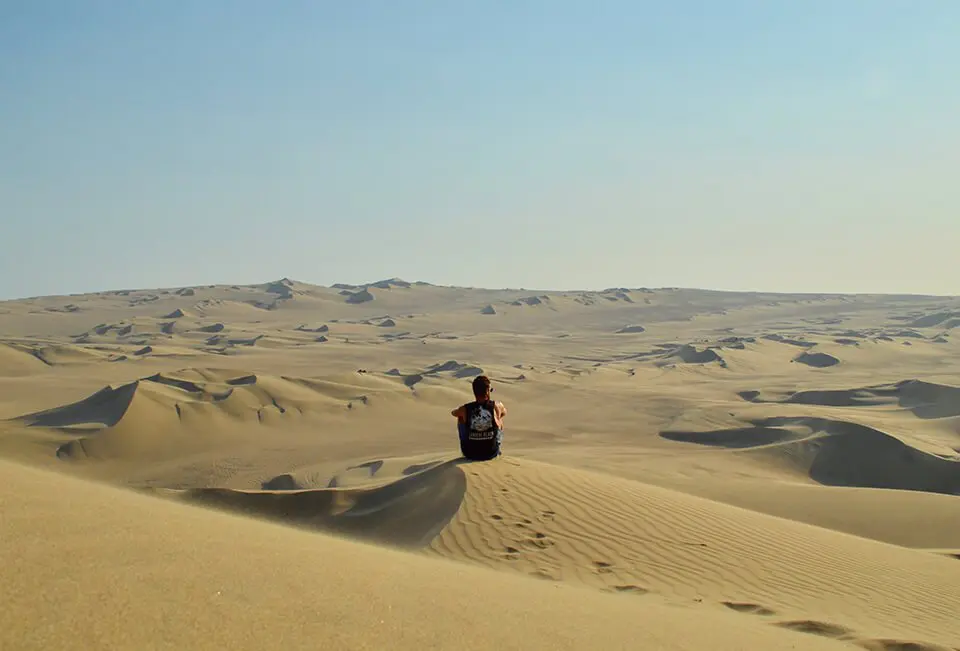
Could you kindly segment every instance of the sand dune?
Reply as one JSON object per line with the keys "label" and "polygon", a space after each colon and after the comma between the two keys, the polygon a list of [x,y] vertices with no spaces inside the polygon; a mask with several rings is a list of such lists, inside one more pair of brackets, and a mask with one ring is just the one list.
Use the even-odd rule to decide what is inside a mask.
{"label": "sand dune", "polygon": [[382,280],[370,284],[370,287],[374,287],[379,289],[383,289],[404,288],[402,289],[410,288],[413,284],[398,278],[392,278],[390,279]]}
{"label": "sand dune", "polygon": [[712,348],[708,348],[699,350],[694,346],[687,344],[678,347],[665,355],[662,358],[658,365],[680,362],[687,364],[707,364],[712,362],[716,362],[721,366],[725,366],[726,364],[722,357]]}
{"label": "sand dune", "polygon": [[809,348],[815,346],[816,342],[807,341],[783,336],[778,334],[769,334],[761,336],[763,339],[767,339],[773,341],[803,348]]}
{"label": "sand dune", "polygon": [[955,327],[960,321],[960,312],[940,312],[934,314],[926,315],[912,321],[907,325],[914,328],[920,328],[941,327],[945,329]]}
{"label": "sand dune", "polygon": [[108,349],[67,344],[41,344],[25,345],[19,349],[26,351],[47,366],[80,365],[107,359],[112,351]]}
{"label": "sand dune", "polygon": [[329,326],[325,324],[320,326],[314,327],[310,327],[304,324],[296,326],[296,330],[305,332],[318,333],[325,333],[329,331]]}
{"label": "sand dune", "polygon": [[[6,533],[0,540],[3,557],[20,559],[16,570],[5,564],[0,589],[6,607],[0,613],[0,641],[20,649],[158,648],[183,649],[258,649],[274,647],[280,639],[286,648],[434,648],[505,649],[660,648],[670,650],[768,648],[843,649],[839,642],[813,635],[805,636],[728,609],[692,604],[680,608],[645,596],[643,605],[630,595],[608,595],[375,548],[185,506],[2,463],[0,499]],[[483,616],[472,616],[477,603],[483,603]],[[71,554],[64,556],[64,536],[68,536]],[[83,586],[83,590],[65,589],[65,584]]]}
{"label": "sand dune", "polygon": [[884,432],[856,423],[812,417],[773,417],[752,422],[752,427],[701,432],[665,431],[660,434],[666,439],[735,449],[752,448],[759,454],[785,461],[818,482],[827,485],[924,491],[960,495],[960,458],[945,458],[918,449]]}
{"label": "sand dune", "polygon": [[[254,491],[202,489],[174,493],[177,498],[415,549],[426,547],[429,553],[550,580],[571,582],[610,591],[724,605],[739,611],[762,609],[778,625],[796,629],[804,626],[828,636],[869,641],[905,633],[899,623],[893,631],[886,618],[912,622],[909,634],[929,645],[948,642],[960,600],[960,567],[943,558],[763,515],[639,483],[532,462],[507,458],[492,464],[465,464],[452,461],[404,468],[405,475],[372,488]],[[375,474],[385,462],[375,461],[356,467]],[[823,602],[826,593],[843,608]]]}
{"label": "sand dune", "polygon": [[880,385],[853,389],[809,390],[790,392],[774,396],[765,396],[759,391],[740,392],[741,397],[752,402],[768,402],[788,404],[804,404],[841,407],[887,405],[896,405],[908,410],[917,417],[927,419],[936,419],[960,416],[960,388],[941,384],[925,382],[911,379],[892,384]]}
{"label": "sand dune", "polygon": [[221,429],[252,423],[273,423],[347,408],[348,402],[326,395],[307,380],[253,375],[235,375],[228,371],[212,369],[184,369],[173,373],[157,374],[115,387],[107,386],[84,400],[52,409],[26,415],[16,420],[27,426],[55,429],[64,439],[55,452],[60,459],[102,459],[150,456],[164,451],[179,456],[186,449],[213,444]]}
{"label": "sand dune", "polygon": [[[960,501],[953,496],[926,492],[826,486],[783,482],[766,482],[761,486],[750,480],[715,479],[675,484],[676,489],[718,501],[779,517],[897,545],[941,553],[936,550],[950,550],[960,536]],[[941,551],[948,556],[950,551]]]}
{"label": "sand dune", "polygon": [[39,371],[42,367],[50,365],[43,357],[30,350],[24,350],[18,347],[0,344],[0,375],[7,375],[11,376],[24,375]]}
{"label": "sand dune", "polygon": [[452,461],[417,471],[416,465],[406,476],[373,488],[340,489],[333,480],[328,488],[314,489],[303,488],[295,476],[288,474],[278,476],[264,483],[264,491],[251,491],[211,488],[201,488],[162,493],[187,501],[281,521],[287,523],[350,535],[356,538],[398,546],[420,547],[430,542],[448,523],[460,507],[465,489],[464,475]]}
{"label": "sand dune", "polygon": [[[0,570],[0,593],[14,606],[0,611],[0,646],[15,648],[273,648],[318,648],[778,648],[959,649],[960,605],[960,348],[950,335],[960,299],[718,292],[677,288],[614,288],[584,291],[447,287],[397,279],[323,287],[285,278],[265,283],[116,291],[68,297],[38,297],[0,304],[0,452],[0,476],[5,558],[20,559]],[[504,457],[481,465],[460,460],[451,408],[470,400],[470,382],[482,372],[493,378],[497,398],[508,404]]]}
{"label": "sand dune", "polygon": [[[503,463],[463,466],[467,479],[466,499],[457,516],[431,546],[436,553],[559,580],[570,580],[608,589],[638,593],[653,591],[677,597],[755,604],[784,615],[799,609],[811,623],[842,628],[851,636],[883,637],[905,633],[888,627],[887,617],[914,622],[909,635],[920,642],[947,644],[954,642],[955,614],[960,606],[960,567],[929,555],[725,506],[651,486],[531,462],[505,459]],[[923,595],[912,593],[923,584]],[[912,611],[895,613],[900,607]]]}
{"label": "sand dune", "polygon": [[375,297],[368,289],[363,289],[355,292],[351,292],[345,289],[346,302],[350,304],[359,304],[373,301]]}
{"label": "sand dune", "polygon": [[795,357],[793,361],[809,366],[817,368],[828,368],[836,365],[840,363],[840,359],[827,353],[817,352],[805,352]]}
{"label": "sand dune", "polygon": [[520,306],[538,306],[550,301],[550,297],[546,295],[539,296],[526,296],[515,300],[510,303],[511,305]]}

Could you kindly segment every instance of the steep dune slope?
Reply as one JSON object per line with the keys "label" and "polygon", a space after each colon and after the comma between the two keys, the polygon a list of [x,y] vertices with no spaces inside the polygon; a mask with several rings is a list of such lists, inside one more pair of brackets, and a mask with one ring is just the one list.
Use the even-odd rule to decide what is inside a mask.
{"label": "steep dune slope", "polygon": [[650,598],[641,602],[624,595],[608,595],[370,547],[177,504],[0,462],[0,511],[5,519],[0,554],[17,562],[0,566],[0,646],[25,650],[113,648],[150,649],[314,649],[318,648],[617,649],[654,648],[679,651],[797,648],[811,651],[849,648],[838,642],[762,624],[753,617],[709,607],[676,608]]}
{"label": "steep dune slope", "polygon": [[960,646],[960,564],[941,557],[781,519],[639,483],[534,462],[505,459],[500,464],[466,464],[467,492],[459,514],[430,546],[435,553],[499,568],[508,568],[559,581],[573,581],[607,589],[632,592],[653,591],[680,598],[756,604],[788,619],[792,617],[846,630],[848,635],[867,639],[909,635],[912,639],[950,646]]}
{"label": "steep dune slope", "polygon": [[[641,483],[509,457],[490,463],[444,463],[366,488],[327,488],[262,491],[196,490],[176,493],[175,497],[281,520],[292,524],[370,538],[393,545],[420,547],[435,555],[545,579],[637,595],[653,594],[687,603],[752,604],[769,612],[772,624],[812,628],[833,636],[864,641],[907,637],[928,644],[955,645],[960,643],[960,565],[945,557],[869,540],[766,515]],[[364,465],[374,469],[381,460]]]}

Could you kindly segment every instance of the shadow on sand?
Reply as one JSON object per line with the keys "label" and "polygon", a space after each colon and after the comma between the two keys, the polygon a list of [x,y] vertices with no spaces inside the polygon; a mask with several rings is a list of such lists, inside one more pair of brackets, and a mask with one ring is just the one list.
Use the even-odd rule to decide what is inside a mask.
{"label": "shadow on sand", "polygon": [[[286,488],[259,490],[239,490],[223,488],[198,488],[178,490],[159,490],[158,494],[203,506],[236,512],[249,516],[277,521],[294,526],[322,531],[391,546],[407,548],[420,548],[429,544],[458,512],[466,491],[466,477],[460,465],[478,463],[461,457],[432,464],[423,464],[405,469],[402,476],[379,486],[354,488],[329,487],[304,489]],[[362,465],[377,465],[377,461]]]}

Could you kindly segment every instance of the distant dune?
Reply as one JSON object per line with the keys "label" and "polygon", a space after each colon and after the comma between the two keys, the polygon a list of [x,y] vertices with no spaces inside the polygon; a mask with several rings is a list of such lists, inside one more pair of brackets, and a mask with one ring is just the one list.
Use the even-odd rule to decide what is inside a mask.
{"label": "distant dune", "polygon": [[839,359],[826,353],[816,352],[805,352],[794,358],[794,361],[809,366],[819,368],[826,368],[834,366],[840,363]]}
{"label": "distant dune", "polygon": [[741,392],[741,397],[752,402],[793,403],[839,407],[890,405],[896,405],[908,410],[917,417],[927,419],[936,419],[960,416],[960,387],[957,387],[912,379],[889,384],[849,389],[811,390],[788,392],[783,394],[765,395],[758,391]]}
{"label": "distant dune", "polygon": [[411,283],[398,278],[391,278],[393,279],[388,279],[371,283],[370,286],[380,289],[407,288],[411,287]]}
{"label": "distant dune", "polygon": [[316,327],[309,327],[303,324],[300,325],[295,329],[303,332],[320,333],[325,333],[329,331],[329,326],[323,325]]}
{"label": "distant dune", "polygon": [[368,289],[363,289],[355,292],[347,292],[346,302],[350,304],[356,304],[365,303],[374,300],[374,296]]}
{"label": "distant dune", "polygon": [[0,344],[0,376],[9,376],[26,375],[38,371],[43,367],[49,364],[42,356],[28,350],[24,350],[13,346]]}
{"label": "distant dune", "polygon": [[936,327],[951,328],[960,323],[960,311],[953,311],[951,312],[941,312],[923,316],[910,322],[908,325],[913,328],[923,328]]}
{"label": "distant dune", "polygon": [[56,456],[62,459],[123,459],[161,453],[178,456],[194,448],[203,448],[229,434],[228,429],[244,423],[261,423],[307,416],[314,411],[322,412],[337,404],[344,409],[347,401],[339,401],[313,389],[310,381],[291,378],[261,377],[251,374],[239,375],[213,369],[184,369],[174,373],[157,374],[115,387],[109,386],[78,402],[22,416],[19,420],[30,427],[55,428],[65,440],[56,448]]}
{"label": "distant dune", "polygon": [[785,461],[818,482],[828,485],[924,491],[960,495],[960,458],[948,459],[919,450],[884,432],[856,423],[812,417],[776,417],[754,421],[748,428],[700,432],[665,431],[661,435],[668,439],[731,448],[753,448],[759,453]]}

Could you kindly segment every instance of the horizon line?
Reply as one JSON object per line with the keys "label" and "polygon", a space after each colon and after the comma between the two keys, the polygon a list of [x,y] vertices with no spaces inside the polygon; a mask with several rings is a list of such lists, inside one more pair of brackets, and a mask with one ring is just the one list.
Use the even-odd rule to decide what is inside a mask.
{"label": "horizon line", "polygon": [[277,279],[251,283],[236,283],[222,282],[146,287],[121,287],[78,292],[39,294],[24,296],[0,298],[0,302],[8,302],[48,298],[89,296],[125,292],[145,292],[187,289],[204,289],[240,287],[252,288],[277,283],[290,282],[325,289],[355,288],[360,289],[377,289],[379,284],[402,283],[412,286],[425,286],[442,288],[481,291],[523,292],[568,294],[573,293],[603,293],[613,291],[685,291],[739,294],[756,294],[780,296],[819,296],[842,297],[860,296],[934,298],[959,298],[959,294],[943,294],[916,292],[836,291],[791,291],[756,289],[736,289],[700,286],[636,286],[616,285],[599,288],[542,288],[517,286],[513,287],[491,287],[472,285],[443,284],[420,280],[407,281],[397,276],[361,283],[336,282],[329,284],[315,283],[284,276]]}

